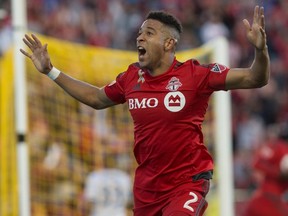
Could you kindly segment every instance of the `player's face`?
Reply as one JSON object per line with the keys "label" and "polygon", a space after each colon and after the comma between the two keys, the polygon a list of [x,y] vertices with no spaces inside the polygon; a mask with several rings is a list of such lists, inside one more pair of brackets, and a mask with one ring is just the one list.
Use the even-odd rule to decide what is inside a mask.
{"label": "player's face", "polygon": [[160,22],[156,20],[151,19],[147,19],[142,25],[139,31],[137,39],[138,58],[139,60],[140,66],[152,70],[159,66],[160,63],[161,65],[162,57],[164,56],[165,50],[164,45],[167,38],[167,33],[165,33],[165,26]]}

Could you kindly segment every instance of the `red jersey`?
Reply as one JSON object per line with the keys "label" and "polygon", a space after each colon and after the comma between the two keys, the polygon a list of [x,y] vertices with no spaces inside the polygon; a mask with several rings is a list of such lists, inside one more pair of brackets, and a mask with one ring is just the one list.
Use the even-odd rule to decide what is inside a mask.
{"label": "red jersey", "polygon": [[108,97],[113,101],[117,103],[127,103],[134,122],[134,154],[137,161],[138,165],[135,175],[134,190],[134,198],[142,203],[150,203],[156,200],[165,193],[180,185],[191,181],[192,176],[199,173],[213,169],[213,161],[203,142],[203,135],[201,129],[210,96],[215,90],[225,90],[225,81],[229,68],[218,64],[201,65],[195,60],[189,60],[183,63],[178,62],[176,58],[168,71],[158,76],[151,76],[147,70],[140,68],[138,63],[131,64],[125,72],[119,75],[115,81],[105,87],[105,91]]}
{"label": "red jersey", "polygon": [[281,176],[281,170],[282,162],[286,163],[286,167],[288,167],[287,160],[283,161],[283,158],[288,156],[288,142],[280,140],[276,140],[264,145],[259,151],[256,156],[254,164],[255,169],[259,170],[263,174],[265,178],[260,185],[260,190],[272,193],[276,195],[281,195],[283,192],[288,190],[288,183],[287,179],[283,179]]}
{"label": "red jersey", "polygon": [[284,141],[278,140],[274,140],[273,142],[266,144],[260,148],[259,152],[256,155],[254,167],[258,170],[263,174],[264,178],[253,195],[249,201],[245,210],[243,216],[283,216],[287,216],[288,208],[288,204],[285,198],[284,194],[288,189],[288,183],[287,178],[281,177],[281,174],[285,169],[287,173],[288,163],[287,162],[288,152],[288,143]]}

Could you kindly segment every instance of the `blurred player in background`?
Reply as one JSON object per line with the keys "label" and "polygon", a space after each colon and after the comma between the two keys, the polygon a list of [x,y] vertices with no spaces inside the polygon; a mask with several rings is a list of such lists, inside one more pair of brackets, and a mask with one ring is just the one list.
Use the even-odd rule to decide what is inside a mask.
{"label": "blurred player in background", "polygon": [[258,182],[257,188],[252,197],[248,203],[247,207],[243,216],[288,216],[288,144],[288,121],[273,127],[269,134],[270,136],[268,141],[260,148],[255,157],[255,161],[254,166]]}
{"label": "blurred player in background", "polygon": [[81,102],[96,109],[101,109],[127,102],[135,125],[134,130],[134,154],[138,165],[135,175],[133,192],[134,196],[134,216],[160,216],[203,215],[208,204],[205,198],[209,190],[209,185],[213,170],[213,160],[211,156],[203,142],[202,124],[211,94],[215,91],[224,90],[260,88],[268,83],[270,72],[270,63],[265,32],[264,9],[256,5],[251,26],[247,19],[243,20],[248,40],[255,49],[254,59],[249,68],[231,68],[215,63],[202,65],[196,60],[190,59],[184,62],[179,62],[175,57],[175,52],[182,30],[180,22],[173,15],[160,11],[150,12],[141,26],[136,40],[138,53],[138,62],[132,64],[111,83],[103,88],[96,87],[73,78],[57,69],[52,65],[47,49],[47,44],[43,45],[39,39],[33,34],[31,36],[25,35],[24,42],[32,52],[31,54],[21,49],[22,53],[31,59],[37,69],[42,73],[47,75],[68,93]]}
{"label": "blurred player in background", "polygon": [[130,176],[125,172],[119,169],[109,168],[99,168],[93,171],[87,176],[84,191],[83,197],[89,212],[88,216],[127,216],[126,210],[131,200],[131,183]]}

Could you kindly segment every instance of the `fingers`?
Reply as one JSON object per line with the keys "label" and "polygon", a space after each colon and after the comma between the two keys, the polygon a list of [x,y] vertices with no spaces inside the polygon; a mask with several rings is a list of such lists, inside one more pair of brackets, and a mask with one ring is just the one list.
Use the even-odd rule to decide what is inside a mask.
{"label": "fingers", "polygon": [[[23,39],[22,39],[23,41],[32,52],[34,53],[34,51],[38,48],[39,48],[43,47],[41,42],[34,34],[30,34],[32,35],[30,36],[26,34],[25,34]],[[29,58],[33,57],[32,56],[32,54],[30,54],[24,50],[22,49],[20,49],[21,53],[28,57]],[[48,44],[44,45],[44,50],[47,50],[47,45]]]}
{"label": "fingers", "polygon": [[266,41],[266,35],[265,31],[261,26],[260,30],[261,34],[264,38]]}
{"label": "fingers", "polygon": [[260,24],[263,29],[265,29],[265,22],[264,13],[264,9],[262,6],[260,9]]}
{"label": "fingers", "polygon": [[47,51],[48,44],[44,44],[44,50]]}
{"label": "fingers", "polygon": [[31,58],[31,54],[27,53],[25,50],[21,49],[20,48],[20,52],[29,58]]}
{"label": "fingers", "polygon": [[23,40],[27,41],[26,42],[25,44],[29,44],[31,48],[32,47],[35,47],[37,44],[33,39],[26,34],[25,33],[25,38]]}
{"label": "fingers", "polygon": [[42,44],[40,40],[33,34],[31,35],[35,42],[38,46],[42,46]]}
{"label": "fingers", "polygon": [[25,39],[29,36],[25,35],[25,38],[23,38],[23,42],[29,47],[29,49],[33,51],[33,45],[28,41],[30,40]]}
{"label": "fingers", "polygon": [[245,20],[244,18],[243,23],[247,32],[248,32],[252,29],[251,28],[250,24],[246,18]]}
{"label": "fingers", "polygon": [[23,38],[23,42],[28,46],[31,51],[33,51],[37,48],[43,47],[42,46],[42,44],[40,40],[33,34],[31,34],[31,38],[29,35],[25,34],[25,37]]}
{"label": "fingers", "polygon": [[254,22],[259,23],[259,6],[257,6],[259,5],[255,6],[254,11],[253,23]]}
{"label": "fingers", "polygon": [[256,7],[255,5],[254,12],[253,22],[256,23],[257,23],[264,28],[265,24],[264,15],[264,7],[259,7],[258,4]]}
{"label": "fingers", "polygon": [[[253,21],[253,25],[256,24],[260,25],[263,29],[265,24],[264,21],[264,9],[265,8],[257,6],[255,6],[254,10]],[[245,26],[246,30],[247,31],[251,30],[252,27],[250,25],[247,19],[244,19],[243,22]]]}

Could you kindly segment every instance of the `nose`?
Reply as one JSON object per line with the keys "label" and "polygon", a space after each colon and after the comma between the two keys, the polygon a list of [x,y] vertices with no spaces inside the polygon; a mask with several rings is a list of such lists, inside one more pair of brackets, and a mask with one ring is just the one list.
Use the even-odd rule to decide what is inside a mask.
{"label": "nose", "polygon": [[143,35],[144,34],[139,34],[136,39],[137,42],[143,41],[144,40]]}

